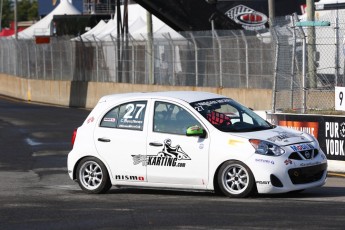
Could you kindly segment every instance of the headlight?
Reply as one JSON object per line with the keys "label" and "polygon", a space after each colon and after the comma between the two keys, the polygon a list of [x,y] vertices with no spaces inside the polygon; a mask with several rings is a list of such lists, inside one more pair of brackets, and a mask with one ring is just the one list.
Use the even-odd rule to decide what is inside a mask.
{"label": "headlight", "polygon": [[279,156],[285,153],[285,150],[280,147],[277,145],[262,140],[254,139],[250,139],[249,142],[251,143],[255,150],[255,153],[265,155],[275,156]]}

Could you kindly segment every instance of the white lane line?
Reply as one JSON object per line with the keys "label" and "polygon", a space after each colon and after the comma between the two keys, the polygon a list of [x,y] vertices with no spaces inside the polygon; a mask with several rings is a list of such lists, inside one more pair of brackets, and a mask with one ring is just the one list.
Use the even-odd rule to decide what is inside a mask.
{"label": "white lane line", "polygon": [[34,141],[34,140],[30,138],[26,138],[25,140],[27,144],[31,145],[32,146],[42,145],[44,143]]}

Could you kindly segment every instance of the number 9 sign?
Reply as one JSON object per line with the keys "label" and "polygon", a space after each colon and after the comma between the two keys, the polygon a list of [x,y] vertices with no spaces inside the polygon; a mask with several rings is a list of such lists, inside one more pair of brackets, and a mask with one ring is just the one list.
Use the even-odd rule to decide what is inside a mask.
{"label": "number 9 sign", "polygon": [[335,110],[340,110],[345,111],[345,87],[335,87]]}

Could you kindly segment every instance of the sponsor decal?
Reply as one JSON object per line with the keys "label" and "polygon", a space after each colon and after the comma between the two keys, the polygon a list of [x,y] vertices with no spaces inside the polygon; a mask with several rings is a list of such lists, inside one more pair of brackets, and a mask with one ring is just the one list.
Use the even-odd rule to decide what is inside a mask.
{"label": "sponsor decal", "polygon": [[213,105],[223,104],[224,103],[229,102],[232,100],[225,98],[223,99],[218,99],[210,101],[200,102],[194,104],[194,106],[195,110],[196,110],[200,112],[204,111],[205,109],[206,108],[207,108]]}
{"label": "sponsor decal", "polygon": [[259,159],[255,159],[256,162],[265,163],[271,164],[275,164],[276,163],[272,160]]}
{"label": "sponsor decal", "polygon": [[270,183],[270,181],[256,181],[257,184],[264,185],[269,185]]}
{"label": "sponsor decal", "polygon": [[176,167],[185,167],[186,163],[180,161],[191,160],[191,159],[183,150],[180,145],[172,146],[172,143],[170,139],[166,139],[164,142],[164,146],[162,150],[155,155],[132,155],[133,159],[133,164],[136,165],[142,163],[143,166],[155,166]]}
{"label": "sponsor decal", "polygon": [[300,166],[304,167],[308,166],[312,166],[321,164],[323,162],[316,161],[318,162],[311,162],[305,163],[301,163]]}
{"label": "sponsor decal", "polygon": [[243,141],[231,139],[229,139],[228,144],[230,145],[234,145],[243,144]]}
{"label": "sponsor decal", "polygon": [[292,164],[292,160],[291,159],[287,159],[283,162],[287,165]]}
{"label": "sponsor decal", "polygon": [[115,175],[115,180],[130,181],[145,181],[144,177],[143,176],[139,176],[123,175]]}
{"label": "sponsor decal", "polygon": [[314,149],[313,145],[309,144],[300,144],[298,145],[294,145],[290,146],[291,149],[296,152],[301,151]]}
{"label": "sponsor decal", "polygon": [[94,117],[91,117],[87,119],[87,124],[92,123],[94,121]]}
{"label": "sponsor decal", "polygon": [[124,119],[120,119],[120,124],[118,126],[119,128],[123,128],[138,129],[142,129],[143,123],[143,121],[139,120],[134,120]]}
{"label": "sponsor decal", "polygon": [[316,138],[318,138],[318,134],[319,124],[318,122],[297,121],[288,121],[282,120],[278,122],[279,127],[280,126],[282,126],[293,129],[310,134]]}
{"label": "sponsor decal", "polygon": [[116,121],[116,119],[114,118],[104,118],[103,121],[106,122],[110,122],[115,123]]}
{"label": "sponsor decal", "polygon": [[277,131],[278,135],[271,137],[266,140],[268,140],[273,142],[280,141],[288,142],[288,140],[286,139],[293,137],[300,137],[300,135],[297,135],[293,133],[285,132],[278,132]]}
{"label": "sponsor decal", "polygon": [[344,147],[345,127],[345,122],[340,123],[338,122],[325,122],[325,134],[326,150],[326,154],[329,155],[341,156],[345,156]]}
{"label": "sponsor decal", "polygon": [[136,165],[142,163],[143,166],[146,166],[147,164],[147,157],[148,156],[144,155],[138,154],[140,155],[132,155],[133,159],[133,164]]}
{"label": "sponsor decal", "polygon": [[268,21],[268,17],[264,14],[248,7],[244,5],[237,5],[226,12],[225,15],[226,15],[237,23],[241,25],[244,29],[249,30],[257,30],[266,29],[265,25]]}

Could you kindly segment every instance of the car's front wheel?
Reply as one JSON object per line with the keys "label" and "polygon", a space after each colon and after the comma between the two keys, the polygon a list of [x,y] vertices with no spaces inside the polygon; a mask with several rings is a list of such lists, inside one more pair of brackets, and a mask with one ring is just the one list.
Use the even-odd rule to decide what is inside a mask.
{"label": "car's front wheel", "polygon": [[219,170],[218,177],[218,182],[219,188],[223,194],[229,197],[240,198],[246,197],[250,195],[254,191],[255,185],[254,177],[250,169],[243,163],[239,161],[228,161],[223,164]]}
{"label": "car's front wheel", "polygon": [[88,193],[98,194],[107,192],[111,187],[111,183],[110,180],[109,175],[106,168],[102,162],[98,159],[93,157],[89,157],[82,159],[79,163],[77,169],[77,180],[79,185],[82,189]]}

